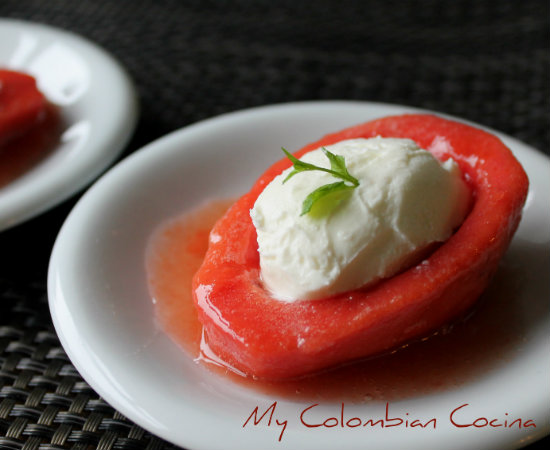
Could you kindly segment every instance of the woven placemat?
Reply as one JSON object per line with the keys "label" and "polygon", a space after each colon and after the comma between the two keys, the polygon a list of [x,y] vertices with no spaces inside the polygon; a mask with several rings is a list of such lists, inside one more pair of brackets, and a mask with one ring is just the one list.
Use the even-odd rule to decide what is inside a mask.
{"label": "woven placemat", "polygon": [[[89,0],[81,1],[1,0],[0,16],[42,22],[81,34],[109,50],[127,67],[139,90],[142,112],[139,126],[124,156],[167,132],[217,114],[269,103],[322,99],[352,99],[405,104],[454,114],[504,132],[550,154],[550,48],[549,5],[546,0],[508,1],[441,0],[387,1],[265,1],[234,0],[214,1],[143,0],[129,1]],[[79,375],[59,344],[47,309],[45,284],[48,259],[57,232],[79,195],[47,213],[0,235],[0,448],[19,449],[54,448],[147,449],[172,447],[124,418],[100,398]]]}
{"label": "woven placemat", "polygon": [[9,314],[9,324],[0,323],[0,448],[35,449],[88,448],[92,446],[102,450],[119,449],[150,449],[169,448],[166,443],[133,424],[107,404],[80,376],[65,354],[51,325],[43,283],[16,284],[0,279],[0,294],[2,298],[2,314]]}

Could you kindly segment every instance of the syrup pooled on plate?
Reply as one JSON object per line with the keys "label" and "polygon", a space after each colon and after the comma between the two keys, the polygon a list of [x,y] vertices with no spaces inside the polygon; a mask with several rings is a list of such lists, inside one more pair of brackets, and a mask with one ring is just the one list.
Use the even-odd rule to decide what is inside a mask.
{"label": "syrup pooled on plate", "polygon": [[510,267],[502,266],[475,311],[470,315],[422,340],[411,343],[390,353],[349,364],[302,378],[280,381],[259,380],[237,374],[211,353],[202,334],[202,327],[193,303],[191,283],[194,274],[201,264],[208,246],[209,232],[217,219],[223,215],[232,202],[219,200],[208,203],[161,226],[150,240],[146,262],[150,289],[155,307],[156,317],[163,330],[193,358],[200,363],[235,382],[271,395],[291,398],[359,402],[374,400],[395,400],[414,397],[457,387],[471,379],[504,363],[522,340],[523,324],[518,318],[520,306],[516,300],[519,287]]}

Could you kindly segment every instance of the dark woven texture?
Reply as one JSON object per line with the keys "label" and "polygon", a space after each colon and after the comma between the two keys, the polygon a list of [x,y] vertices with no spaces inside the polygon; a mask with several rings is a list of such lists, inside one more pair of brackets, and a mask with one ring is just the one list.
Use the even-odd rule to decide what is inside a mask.
{"label": "dark woven texture", "polygon": [[[550,98],[549,1],[416,0],[412,1],[277,1],[73,0],[0,0],[0,16],[46,23],[79,33],[108,49],[127,67],[137,86],[141,99],[142,115],[136,134],[126,150],[125,155],[169,131],[224,112],[271,103],[319,99],[353,99],[396,103],[422,107],[460,116],[505,132],[549,154],[550,144],[549,107]],[[21,449],[114,448],[123,450],[165,448],[171,446],[139,428],[111,408],[84,382],[61,348],[47,311],[45,282],[49,254],[56,235],[78,195],[44,215],[0,234],[0,448]],[[532,447],[542,449],[542,441]]]}

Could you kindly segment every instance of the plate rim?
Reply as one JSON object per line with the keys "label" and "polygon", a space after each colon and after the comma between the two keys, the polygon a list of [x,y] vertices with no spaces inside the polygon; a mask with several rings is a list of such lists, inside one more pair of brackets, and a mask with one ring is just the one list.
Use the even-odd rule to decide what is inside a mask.
{"label": "plate rim", "polygon": [[[101,73],[107,70],[115,77],[114,82],[120,90],[121,102],[120,106],[124,111],[124,117],[114,117],[112,121],[117,124],[106,131],[95,132],[94,136],[103,136],[102,143],[86,142],[86,163],[80,160],[71,162],[71,170],[62,168],[49,178],[55,180],[32,193],[28,193],[36,180],[35,175],[29,174],[27,179],[24,174],[4,187],[4,191],[0,193],[8,203],[0,209],[0,232],[10,229],[39,215],[61,203],[82,190],[110,166],[123,151],[129,142],[136,127],[139,116],[139,106],[137,90],[127,70],[110,52],[94,42],[79,34],[43,23],[9,18],[0,18],[0,30],[36,33],[51,39],[56,39],[86,53],[93,55],[94,63],[88,65],[91,73]],[[85,119],[86,115],[78,116],[72,115],[67,124],[67,128],[80,119]],[[13,67],[4,62],[0,66],[8,69],[23,71],[24,67]],[[61,115],[68,110],[60,105]],[[44,180],[45,175],[41,174],[37,181]],[[20,179],[19,184],[9,187],[13,183]],[[68,183],[60,183],[60,176]],[[52,153],[46,160],[57,152],[55,148]],[[39,48],[44,44],[38,43]]]}
{"label": "plate rim", "polygon": [[[115,176],[116,172],[138,160],[146,157],[162,147],[167,147],[190,132],[206,127],[216,126],[217,123],[246,114],[261,111],[269,112],[273,110],[315,105],[325,107],[354,106],[376,108],[386,107],[393,108],[399,113],[403,113],[408,111],[430,113],[472,124],[495,133],[520,144],[522,149],[542,157],[548,162],[550,159],[545,154],[514,138],[476,123],[437,112],[406,106],[376,102],[336,100],[320,101],[314,101],[280,103],[256,107],[227,113],[192,124],[174,131],[144,146],[112,168],[98,180],[96,184],[103,183],[103,179]],[[75,360],[70,343],[66,340],[62,330],[62,326],[56,314],[56,306],[53,299],[56,295],[55,291],[54,272],[59,239],[78,206],[78,203],[65,222],[56,241],[50,262],[48,277],[48,294],[53,321],[60,340],[71,360],[82,375],[96,391],[117,409],[121,410],[128,418],[148,430],[177,445],[195,445],[174,441],[168,430],[164,430],[160,427],[152,427],[150,423],[144,423],[124,405],[117,400],[113,401],[109,394],[94,384],[94,380],[88,380],[85,369]],[[550,431],[541,429],[539,438]],[[94,189],[95,185],[83,196],[94,195],[89,193]],[[80,199],[79,204],[84,200]]]}

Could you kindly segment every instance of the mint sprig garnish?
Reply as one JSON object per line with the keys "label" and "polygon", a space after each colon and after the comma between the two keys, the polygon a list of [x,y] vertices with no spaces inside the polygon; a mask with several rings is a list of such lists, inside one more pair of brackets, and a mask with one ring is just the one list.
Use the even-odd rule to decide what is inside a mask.
{"label": "mint sprig garnish", "polygon": [[326,172],[337,178],[341,179],[342,181],[324,185],[311,192],[303,201],[302,206],[301,216],[310,213],[313,207],[322,200],[333,199],[334,206],[342,200],[342,195],[333,195],[336,194],[342,194],[350,191],[359,186],[359,181],[349,173],[345,164],[345,157],[333,154],[324,147],[322,147],[322,151],[329,160],[331,168],[329,169],[317,166],[300,160],[295,157],[284,148],[282,148],[283,151],[293,164],[293,169],[283,181],[284,184],[291,178],[298,173],[315,170]]}

